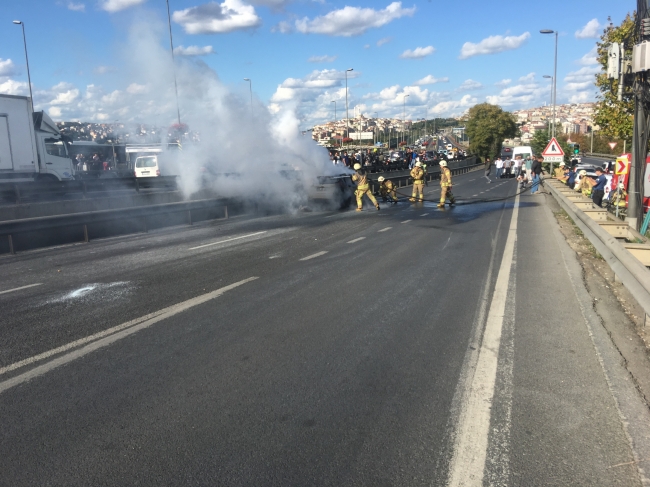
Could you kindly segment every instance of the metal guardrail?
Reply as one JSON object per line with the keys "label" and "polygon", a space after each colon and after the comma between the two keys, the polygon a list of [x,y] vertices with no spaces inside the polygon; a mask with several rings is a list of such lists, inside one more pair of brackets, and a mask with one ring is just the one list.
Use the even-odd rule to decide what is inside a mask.
{"label": "metal guardrail", "polygon": [[[411,176],[408,174],[397,176],[390,173],[385,173],[383,174],[373,174],[371,180],[376,176],[383,175],[399,188],[412,185]],[[484,167],[483,163],[476,164],[475,159],[472,160],[473,164],[469,165],[463,165],[459,167],[450,168],[452,175],[457,175],[466,173]],[[438,166],[435,171],[428,172],[425,179],[428,182],[440,179],[440,169]],[[376,193],[379,189],[379,185],[374,179],[371,183],[371,192]]]}
{"label": "metal guardrail", "polygon": [[137,178],[133,177],[123,178],[87,179],[67,181],[41,181],[14,183],[0,183],[0,196],[6,199],[13,199],[18,205],[24,199],[36,196],[51,196],[67,194],[81,194],[85,199],[90,194],[108,193],[123,190],[129,190],[138,192],[143,188],[168,188],[175,191],[177,183],[177,176],[161,176],[149,178]]}
{"label": "metal guardrail", "polygon": [[224,211],[224,219],[228,218],[228,199],[209,199],[193,201],[155,205],[123,209],[95,211],[91,212],[68,214],[17,220],[12,220],[0,222],[0,236],[8,239],[10,253],[15,255],[14,237],[18,234],[46,231],[63,228],[78,227],[83,230],[83,242],[89,242],[91,237],[88,229],[89,225],[116,221],[139,220],[142,232],[148,232],[147,220],[152,217],[186,212],[186,224],[192,225],[192,211],[213,209],[222,207]]}
{"label": "metal guardrail", "polygon": [[549,189],[560,205],[567,213],[613,270],[616,276],[631,293],[645,311],[646,315],[650,316],[650,270],[627,250],[617,239],[606,231],[593,219],[582,211],[571,201],[567,198],[551,183],[544,186]]}
{"label": "metal guardrail", "polygon": [[619,156],[611,154],[593,153],[585,153],[584,155],[587,157],[601,158],[605,159],[614,160]]}

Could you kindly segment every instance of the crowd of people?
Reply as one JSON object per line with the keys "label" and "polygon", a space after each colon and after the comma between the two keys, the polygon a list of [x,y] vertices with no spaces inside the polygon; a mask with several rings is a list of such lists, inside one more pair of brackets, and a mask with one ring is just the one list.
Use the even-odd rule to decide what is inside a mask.
{"label": "crowd of people", "polygon": [[493,161],[487,156],[485,163],[485,177],[489,183],[493,183],[490,177],[492,167],[494,166],[496,171],[495,179],[508,178],[515,178],[518,182],[521,189],[531,182],[531,194],[542,194],[539,188],[540,184],[540,180],[543,170],[542,165],[543,157],[539,156],[534,157],[529,155],[524,157],[517,155],[514,160],[507,156],[503,158],[497,158]]}

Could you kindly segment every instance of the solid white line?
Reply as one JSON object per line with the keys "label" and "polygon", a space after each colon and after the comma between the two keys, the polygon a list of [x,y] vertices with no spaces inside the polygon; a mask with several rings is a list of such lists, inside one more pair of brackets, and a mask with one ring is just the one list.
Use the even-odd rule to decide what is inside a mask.
{"label": "solid white line", "polygon": [[388,227],[384,228],[378,231],[378,233],[387,231],[393,228],[391,227]]}
{"label": "solid white line", "polygon": [[191,248],[187,249],[190,250],[194,250],[224,243],[241,239],[259,235],[266,233],[268,232],[266,231],[261,231],[263,232],[259,232],[232,238],[211,243]]}
{"label": "solid white line", "polygon": [[449,487],[482,487],[487,452],[492,403],[495,390],[499,350],[504,320],[506,302],[516,240],[519,199],[517,194],[512,214],[509,231],[487,319],[482,343],[468,395],[464,398],[458,425],[448,483]]}
{"label": "solid white line", "polygon": [[316,253],[306,257],[300,259],[300,261],[304,261],[312,259],[323,255],[329,252],[327,251],[322,251],[317,253]]}
{"label": "solid white line", "polygon": [[0,295],[17,291],[33,287],[42,285],[42,283],[36,283],[34,284],[28,285],[3,291],[0,291]]}
{"label": "solid white line", "polygon": [[361,237],[354,239],[346,243],[350,244],[355,243],[359,241],[363,240],[367,237]]}
{"label": "solid white line", "polygon": [[117,326],[78,340],[57,348],[10,365],[0,369],[0,375],[77,347],[86,344],[84,347],[72,351],[24,373],[0,383],[0,394],[15,386],[40,376],[62,365],[69,363],[94,351],[105,347],[119,340],[193,307],[204,303],[220,296],[226,292],[258,278],[259,277],[251,277],[207,293],[190,299]]}
{"label": "solid white line", "polygon": [[429,215],[428,214],[430,213],[425,213],[423,214],[419,215],[422,217]]}
{"label": "solid white line", "polygon": [[413,221],[409,219],[409,220],[402,221],[401,223],[407,223]]}
{"label": "solid white line", "polygon": [[474,195],[471,196],[474,197],[478,196],[478,194],[474,194]]}

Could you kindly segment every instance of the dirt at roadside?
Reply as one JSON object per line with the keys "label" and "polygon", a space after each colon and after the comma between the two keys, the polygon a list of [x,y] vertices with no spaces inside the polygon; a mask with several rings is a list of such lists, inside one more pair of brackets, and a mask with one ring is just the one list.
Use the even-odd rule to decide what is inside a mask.
{"label": "dirt at roadside", "polygon": [[645,328],[645,313],[625,287],[617,281],[611,268],[565,212],[551,196],[547,201],[556,218],[562,233],[570,246],[576,253],[582,269],[583,280],[592,300],[592,304],[604,327],[621,354],[626,367],[633,377],[647,404],[650,404],[650,318]]}

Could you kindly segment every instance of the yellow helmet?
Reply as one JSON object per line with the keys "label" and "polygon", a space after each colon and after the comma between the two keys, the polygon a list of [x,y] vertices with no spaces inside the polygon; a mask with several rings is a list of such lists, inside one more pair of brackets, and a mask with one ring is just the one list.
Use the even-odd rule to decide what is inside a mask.
{"label": "yellow helmet", "polygon": [[422,165],[420,161],[417,161],[415,164],[416,167],[421,167],[421,165]]}
{"label": "yellow helmet", "polygon": [[579,171],[579,175],[582,176],[583,176],[587,175],[587,171],[583,169],[584,170]]}
{"label": "yellow helmet", "polygon": [[441,160],[443,161],[440,161],[439,165],[442,167],[447,167],[447,162],[445,160]]}
{"label": "yellow helmet", "polygon": [[386,179],[382,176],[378,177],[378,182],[382,182]]}
{"label": "yellow helmet", "polygon": [[362,166],[360,165],[362,164],[357,163],[356,164],[355,163],[353,167],[354,169],[355,170],[360,170]]}

